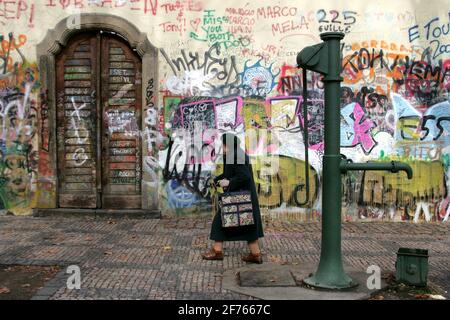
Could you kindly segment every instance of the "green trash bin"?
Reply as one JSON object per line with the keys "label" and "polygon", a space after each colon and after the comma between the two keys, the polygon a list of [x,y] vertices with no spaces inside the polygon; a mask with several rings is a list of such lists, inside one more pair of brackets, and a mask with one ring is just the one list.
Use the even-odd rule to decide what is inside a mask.
{"label": "green trash bin", "polygon": [[428,264],[428,250],[422,249],[400,248],[397,253],[396,270],[396,281],[416,286],[427,286]]}

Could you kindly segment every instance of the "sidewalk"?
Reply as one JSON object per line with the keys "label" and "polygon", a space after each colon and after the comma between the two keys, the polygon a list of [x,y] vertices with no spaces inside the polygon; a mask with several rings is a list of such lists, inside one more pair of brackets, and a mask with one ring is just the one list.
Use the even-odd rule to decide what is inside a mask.
{"label": "sidewalk", "polygon": [[[126,219],[113,220],[82,218],[43,218],[0,216],[0,264],[43,265],[60,265],[64,267],[76,263],[81,269],[82,277],[81,290],[67,290],[65,284],[68,275],[64,275],[64,270],[41,291],[38,298],[59,299],[253,299],[252,297],[225,290],[222,285],[224,271],[244,266],[240,258],[246,251],[246,243],[226,243],[225,250],[226,258],[222,261],[203,261],[200,254],[207,249],[210,222],[210,218],[165,218],[160,220]],[[344,263],[363,271],[371,264],[379,265],[383,271],[395,271],[396,250],[401,246],[428,249],[430,257],[429,282],[450,293],[450,224],[422,224],[375,222],[343,223],[343,247]],[[277,264],[288,264],[317,263],[320,252],[321,223],[272,223],[266,224],[263,250],[265,261]]]}

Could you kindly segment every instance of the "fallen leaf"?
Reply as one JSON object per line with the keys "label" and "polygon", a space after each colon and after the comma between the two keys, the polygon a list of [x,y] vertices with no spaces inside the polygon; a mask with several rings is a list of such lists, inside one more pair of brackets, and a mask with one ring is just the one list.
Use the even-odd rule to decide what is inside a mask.
{"label": "fallen leaf", "polygon": [[281,258],[277,257],[271,257],[268,259],[272,262],[276,263],[280,263],[282,262]]}
{"label": "fallen leaf", "polygon": [[59,252],[59,249],[57,248],[53,248],[46,250],[45,253],[50,254],[55,254]]}
{"label": "fallen leaf", "polygon": [[10,293],[10,292],[9,288],[5,287],[0,287],[0,294],[6,294]]}
{"label": "fallen leaf", "polygon": [[429,298],[439,300],[446,300],[446,298],[444,296],[440,295],[429,295]]}
{"label": "fallen leaf", "polygon": [[129,258],[127,254],[120,254],[118,258],[119,259],[123,261],[125,261]]}

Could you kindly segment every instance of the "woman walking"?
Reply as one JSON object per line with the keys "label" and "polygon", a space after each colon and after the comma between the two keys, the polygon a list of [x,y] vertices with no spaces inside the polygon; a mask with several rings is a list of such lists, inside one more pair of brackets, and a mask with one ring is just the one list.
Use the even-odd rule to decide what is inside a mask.
{"label": "woman walking", "polygon": [[210,239],[214,241],[214,245],[210,251],[202,255],[203,259],[208,260],[223,260],[223,241],[247,241],[250,251],[248,255],[242,257],[242,261],[253,263],[262,263],[262,258],[258,240],[264,236],[259,206],[253,175],[252,168],[248,157],[240,147],[240,141],[237,136],[230,134],[225,134],[222,136],[223,158],[224,168],[223,173],[214,179],[214,183],[219,185],[227,192],[242,191],[246,190],[251,192],[251,196],[254,219],[254,225],[226,228],[222,228],[221,212],[216,212],[211,228]]}

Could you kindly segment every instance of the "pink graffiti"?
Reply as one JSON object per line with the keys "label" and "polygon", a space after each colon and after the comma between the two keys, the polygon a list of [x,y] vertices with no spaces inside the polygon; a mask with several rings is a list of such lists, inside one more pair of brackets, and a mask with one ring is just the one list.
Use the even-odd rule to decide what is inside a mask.
{"label": "pink graffiti", "polygon": [[354,120],[353,126],[355,134],[353,141],[353,145],[356,145],[360,143],[363,148],[366,152],[370,151],[375,145],[376,143],[370,133],[370,130],[375,127],[375,123],[369,119],[365,118],[365,113],[361,106],[356,102],[353,112]]}
{"label": "pink graffiti", "polygon": [[242,97],[238,96],[236,97],[223,99],[221,100],[215,100],[216,116],[217,121],[216,126],[217,129],[235,129],[239,126],[245,122],[242,116],[243,101]]}
{"label": "pink graffiti", "polygon": [[274,122],[279,122],[279,119],[273,119],[273,104],[284,101],[288,102],[289,101],[295,101],[295,107],[291,110],[284,110],[282,117],[286,119],[285,128],[286,129],[296,124],[297,119],[303,127],[302,109],[302,105],[303,97],[299,96],[281,96],[283,97],[277,96],[279,97],[270,97],[266,99],[266,112],[267,116],[271,119],[271,123],[273,126]]}

